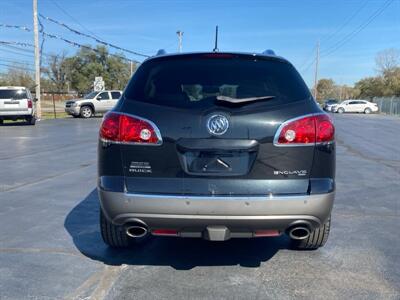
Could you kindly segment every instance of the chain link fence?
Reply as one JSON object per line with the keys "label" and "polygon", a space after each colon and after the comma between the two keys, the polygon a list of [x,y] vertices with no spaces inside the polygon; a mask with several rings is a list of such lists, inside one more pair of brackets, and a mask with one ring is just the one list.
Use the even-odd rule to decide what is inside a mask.
{"label": "chain link fence", "polygon": [[82,95],[76,93],[60,92],[42,92],[41,97],[41,101],[42,117],[47,119],[56,118],[62,118],[67,116],[64,110],[65,102],[69,100],[78,98]]}
{"label": "chain link fence", "polygon": [[373,102],[378,104],[379,110],[381,113],[385,113],[386,114],[400,116],[400,97],[396,97],[392,96],[394,97],[375,97],[373,98]]}

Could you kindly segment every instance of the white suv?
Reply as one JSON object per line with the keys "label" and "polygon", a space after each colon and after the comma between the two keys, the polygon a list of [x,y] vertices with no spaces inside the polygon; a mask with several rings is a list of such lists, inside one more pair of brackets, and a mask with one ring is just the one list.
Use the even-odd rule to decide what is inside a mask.
{"label": "white suv", "polygon": [[4,120],[11,120],[15,121],[19,119],[23,119],[27,121],[29,125],[34,125],[36,121],[35,114],[35,109],[33,103],[35,100],[28,89],[24,87],[10,87],[0,87],[0,124],[2,124]]}
{"label": "white suv", "polygon": [[66,102],[65,108],[65,112],[75,117],[79,117],[88,118],[92,117],[95,113],[104,113],[110,110],[114,107],[123,92],[119,90],[110,90],[108,91],[92,92],[88,94],[81,99],[77,99]]}
{"label": "white suv", "polygon": [[377,112],[379,110],[377,104],[364,100],[347,100],[340,103],[341,104],[334,105],[331,109],[332,112],[343,113],[348,112],[350,112],[355,113],[353,112],[369,114],[373,112]]}

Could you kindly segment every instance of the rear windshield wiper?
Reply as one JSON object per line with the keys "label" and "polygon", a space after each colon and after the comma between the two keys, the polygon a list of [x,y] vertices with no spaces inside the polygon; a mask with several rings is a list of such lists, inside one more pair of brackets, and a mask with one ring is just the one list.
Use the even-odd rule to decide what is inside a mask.
{"label": "rear windshield wiper", "polygon": [[223,101],[233,103],[243,103],[256,101],[261,100],[267,100],[275,98],[275,96],[263,96],[257,97],[239,98],[234,98],[227,96],[220,96],[222,95],[218,96],[215,98],[219,101]]}

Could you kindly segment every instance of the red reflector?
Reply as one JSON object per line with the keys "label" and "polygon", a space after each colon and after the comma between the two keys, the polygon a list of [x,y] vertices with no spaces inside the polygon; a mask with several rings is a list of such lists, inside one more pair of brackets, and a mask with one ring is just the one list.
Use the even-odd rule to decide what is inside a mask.
{"label": "red reflector", "polygon": [[156,230],[152,230],[152,234],[154,235],[165,236],[176,236],[178,235],[178,231],[177,230],[169,229],[154,229]]}
{"label": "red reflector", "polygon": [[271,237],[278,236],[280,235],[280,231],[276,230],[256,230],[254,234],[254,236],[259,237]]}
{"label": "red reflector", "polygon": [[28,100],[28,108],[32,108],[33,106],[32,100]]}
{"label": "red reflector", "polygon": [[106,113],[100,128],[100,138],[106,142],[126,144],[132,143],[139,144],[161,144],[162,140],[157,128],[151,121],[138,117],[114,112]]}
{"label": "red reflector", "polygon": [[275,138],[274,143],[278,145],[314,145],[315,143],[319,143],[330,142],[334,140],[334,126],[332,121],[328,115],[324,114],[318,114],[294,119],[283,123],[277,133],[277,137]]}

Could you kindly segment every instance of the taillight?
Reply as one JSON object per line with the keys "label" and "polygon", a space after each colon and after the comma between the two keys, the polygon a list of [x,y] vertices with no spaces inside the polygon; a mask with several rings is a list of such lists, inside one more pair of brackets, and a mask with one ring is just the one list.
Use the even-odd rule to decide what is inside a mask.
{"label": "taillight", "polygon": [[28,99],[27,101],[28,105],[28,108],[32,108],[33,107],[33,103],[32,100]]}
{"label": "taillight", "polygon": [[105,115],[100,128],[100,139],[104,142],[123,144],[132,144],[155,145],[159,145],[162,143],[162,139],[158,129],[154,123],[148,120],[135,116],[120,113],[110,112]]}
{"label": "taillight", "polygon": [[298,118],[287,121],[281,125],[277,132],[273,143],[278,146],[315,145],[315,144],[331,142],[334,140],[334,126],[332,121],[328,115],[324,114],[318,114],[314,115],[311,115]]}

